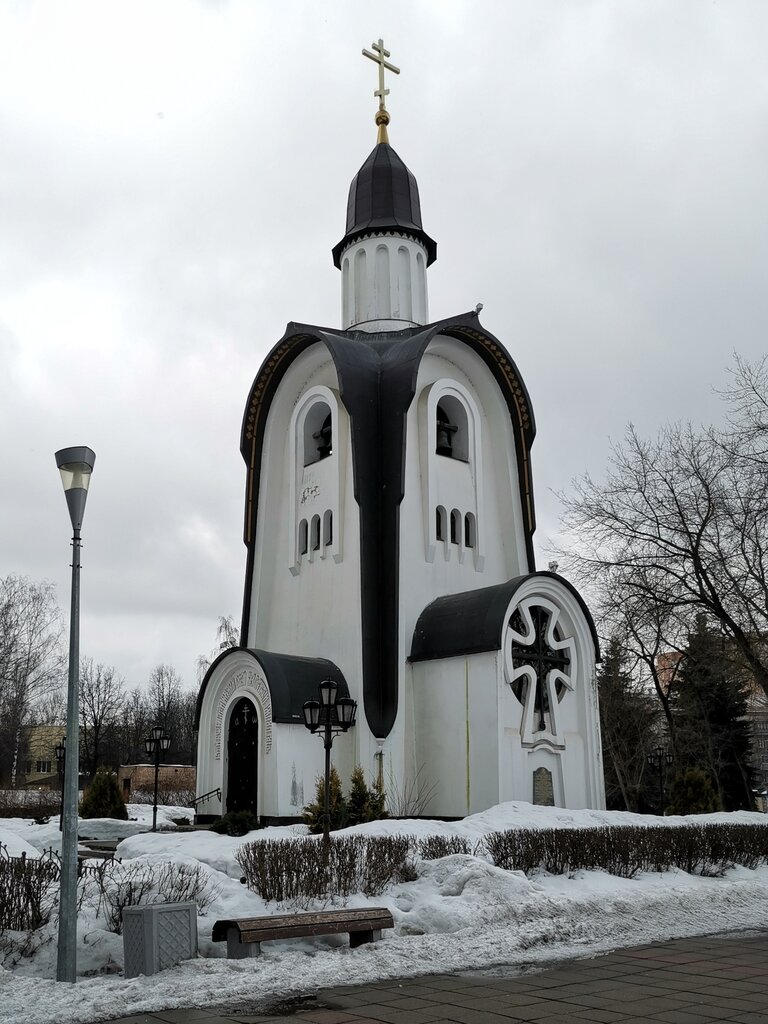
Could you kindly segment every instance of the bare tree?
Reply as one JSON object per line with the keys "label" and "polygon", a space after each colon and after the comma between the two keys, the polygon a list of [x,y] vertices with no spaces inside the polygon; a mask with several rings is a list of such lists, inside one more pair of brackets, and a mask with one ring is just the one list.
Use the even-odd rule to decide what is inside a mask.
{"label": "bare tree", "polygon": [[146,706],[150,725],[160,724],[172,738],[169,756],[190,764],[193,759],[193,728],[195,701],[195,694],[182,688],[181,678],[173,667],[162,664],[155,668],[151,674],[147,694]]}
{"label": "bare tree", "polygon": [[22,731],[36,702],[61,684],[63,669],[61,640],[63,628],[61,613],[56,601],[54,586],[47,582],[35,582],[23,577],[11,575],[0,581],[0,777],[15,785],[21,750]]}
{"label": "bare tree", "polygon": [[768,632],[768,476],[765,412],[768,402],[768,373],[765,362],[753,367],[737,359],[731,386],[724,394],[731,414],[726,428],[697,430],[689,424],[667,426],[654,441],[643,440],[630,425],[623,443],[615,446],[605,480],[598,481],[588,476],[576,482],[574,492],[564,497],[566,526],[570,533],[568,569],[586,583],[598,580],[602,589],[620,593],[623,599],[646,610],[645,615],[668,624],[690,622],[696,611],[704,611],[716,622],[740,654],[757,684],[768,694],[768,661],[764,639]]}
{"label": "bare tree", "polygon": [[80,668],[80,699],[81,751],[83,759],[83,770],[92,778],[103,761],[109,731],[116,726],[124,701],[124,680],[113,667],[100,663],[94,664],[92,658],[82,658]]}
{"label": "bare tree", "polygon": [[232,616],[219,616],[216,634],[216,646],[208,657],[200,654],[197,659],[197,683],[199,687],[213,661],[225,650],[238,647],[240,642],[239,629],[235,624]]}
{"label": "bare tree", "polygon": [[137,686],[126,695],[116,728],[119,739],[120,758],[125,764],[138,763],[145,760],[145,753],[144,742],[153,723],[147,705],[146,694]]}

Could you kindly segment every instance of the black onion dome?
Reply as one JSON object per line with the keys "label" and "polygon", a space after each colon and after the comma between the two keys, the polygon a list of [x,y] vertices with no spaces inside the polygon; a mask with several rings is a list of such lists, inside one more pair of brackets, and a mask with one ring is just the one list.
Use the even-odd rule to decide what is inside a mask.
{"label": "black onion dome", "polygon": [[427,251],[427,266],[436,261],[436,242],[426,234],[422,226],[418,186],[414,176],[391,146],[385,142],[377,144],[352,181],[349,193],[345,236],[332,250],[334,265],[339,269],[341,252],[355,239],[371,232],[393,230],[412,235],[423,243]]}

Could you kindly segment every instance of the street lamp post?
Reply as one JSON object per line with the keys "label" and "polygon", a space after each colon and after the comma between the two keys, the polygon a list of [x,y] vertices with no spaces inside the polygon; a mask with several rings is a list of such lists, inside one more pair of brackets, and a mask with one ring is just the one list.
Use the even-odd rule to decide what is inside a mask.
{"label": "street lamp post", "polygon": [[324,788],[323,839],[326,849],[330,842],[330,757],[333,740],[335,736],[348,731],[355,723],[357,702],[348,697],[338,697],[338,685],[333,679],[326,679],[318,685],[320,700],[310,700],[303,703],[304,725],[313,734],[319,734],[323,740],[325,755]]}
{"label": "street lamp post", "polygon": [[66,762],[66,736],[63,736],[59,744],[55,745],[55,754],[58,770],[61,780],[60,818],[59,827],[61,833],[63,826],[64,787],[64,777]]}
{"label": "street lamp post", "polygon": [[158,784],[160,757],[161,751],[166,752],[170,747],[171,741],[171,737],[166,735],[162,726],[156,725],[152,729],[149,737],[145,738],[145,750],[148,755],[154,756],[154,763],[155,767],[154,776],[154,793],[153,816],[152,831],[156,832],[157,810]]}
{"label": "street lamp post", "polygon": [[65,763],[63,787],[60,898],[57,960],[57,981],[75,982],[77,966],[77,845],[78,822],[77,815],[79,770],[79,637],[80,569],[81,530],[88,489],[95,462],[95,454],[89,447],[81,446],[59,450],[54,454],[61,477],[73,530],[71,601],[66,736],[66,744],[69,754]]}
{"label": "street lamp post", "polygon": [[647,755],[647,761],[650,768],[658,773],[659,785],[659,802],[660,814],[664,814],[664,785],[665,769],[672,765],[674,758],[673,754],[660,745]]}

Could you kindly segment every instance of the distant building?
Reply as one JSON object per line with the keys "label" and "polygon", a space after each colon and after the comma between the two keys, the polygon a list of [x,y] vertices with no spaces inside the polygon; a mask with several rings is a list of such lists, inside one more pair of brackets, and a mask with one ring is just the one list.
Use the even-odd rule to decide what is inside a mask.
{"label": "distant building", "polygon": [[[190,765],[170,765],[160,764],[158,776],[158,793],[165,800],[176,795],[182,796],[190,793],[194,794],[196,783],[196,768]],[[150,794],[154,792],[155,764],[120,765],[118,772],[118,780],[124,800],[129,803],[136,793]]]}
{"label": "distant building", "polygon": [[66,728],[63,724],[29,726],[25,728],[23,738],[23,747],[25,754],[22,766],[20,785],[25,788],[55,788],[59,783],[59,775],[55,749],[64,735]]}

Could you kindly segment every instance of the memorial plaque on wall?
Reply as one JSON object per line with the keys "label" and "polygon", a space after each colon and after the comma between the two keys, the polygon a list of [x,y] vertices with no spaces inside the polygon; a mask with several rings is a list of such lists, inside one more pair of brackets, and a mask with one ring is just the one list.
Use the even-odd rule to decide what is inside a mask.
{"label": "memorial plaque on wall", "polygon": [[533,776],[533,803],[537,805],[548,806],[555,806],[552,776],[552,772],[542,766],[534,771]]}

